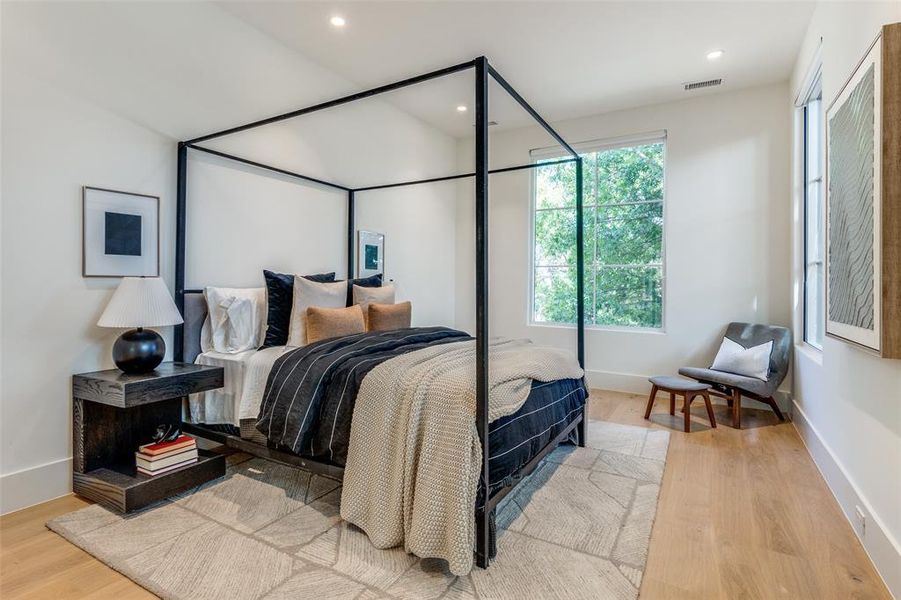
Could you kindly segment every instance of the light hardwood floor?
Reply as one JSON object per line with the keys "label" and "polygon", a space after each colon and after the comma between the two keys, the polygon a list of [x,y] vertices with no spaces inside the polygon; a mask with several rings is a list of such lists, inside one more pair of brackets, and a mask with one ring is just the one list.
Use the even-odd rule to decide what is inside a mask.
{"label": "light hardwood floor", "polygon": [[[708,428],[702,402],[693,406],[693,433],[681,432],[681,416],[668,415],[668,401],[662,393],[650,421],[643,420],[646,397],[593,390],[590,403],[591,418],[670,430],[672,437],[641,595],[645,599],[717,598],[732,599],[891,599],[791,424],[779,424],[772,412],[745,410],[741,432],[729,427],[726,407],[716,406],[716,415],[723,422],[715,431]],[[45,528],[44,523],[55,516],[86,506],[87,502],[71,495],[0,518],[0,596],[5,600],[20,599],[114,598],[123,600],[154,597],[146,591]]]}

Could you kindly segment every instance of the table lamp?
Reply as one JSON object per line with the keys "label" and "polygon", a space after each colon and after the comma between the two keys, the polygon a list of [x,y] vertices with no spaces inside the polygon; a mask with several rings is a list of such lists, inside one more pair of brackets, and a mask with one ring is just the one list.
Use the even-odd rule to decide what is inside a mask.
{"label": "table lamp", "polygon": [[157,332],[144,327],[177,325],[184,322],[163,280],[158,277],[125,277],[117,288],[96,325],[103,327],[120,328],[130,328],[116,340],[113,349],[113,360],[118,368],[127,374],[139,374],[152,372],[162,361],[165,354],[165,344],[163,339]]}

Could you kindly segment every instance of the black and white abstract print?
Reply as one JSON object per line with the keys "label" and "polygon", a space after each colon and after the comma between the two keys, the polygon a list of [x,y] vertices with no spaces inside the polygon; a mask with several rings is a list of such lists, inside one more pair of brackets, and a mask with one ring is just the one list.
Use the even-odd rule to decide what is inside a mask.
{"label": "black and white abstract print", "polygon": [[874,330],[874,166],[875,73],[873,64],[868,70],[844,103],[830,119],[829,159],[829,302],[828,317],[830,321],[870,330]]}
{"label": "black and white abstract print", "polygon": [[104,250],[106,255],[141,256],[142,244],[142,219],[141,215],[123,213],[107,211],[105,215],[104,240]]}

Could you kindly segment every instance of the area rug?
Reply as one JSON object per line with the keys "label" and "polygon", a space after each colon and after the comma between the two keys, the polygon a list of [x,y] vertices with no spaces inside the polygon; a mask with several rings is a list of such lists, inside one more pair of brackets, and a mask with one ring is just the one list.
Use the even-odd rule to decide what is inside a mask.
{"label": "area rug", "polygon": [[450,576],[441,560],[415,558],[400,549],[380,550],[373,547],[364,533],[339,518],[340,483],[291,467],[245,455],[232,455],[227,476],[126,518],[96,505],[51,520],[49,528],[153,593],[165,599],[347,599],[372,600],[388,598],[424,600],[527,599],[635,599],[638,595],[668,449],[669,432],[601,422],[589,423],[589,448],[561,446],[498,508],[498,554],[488,570],[475,568],[467,577]]}

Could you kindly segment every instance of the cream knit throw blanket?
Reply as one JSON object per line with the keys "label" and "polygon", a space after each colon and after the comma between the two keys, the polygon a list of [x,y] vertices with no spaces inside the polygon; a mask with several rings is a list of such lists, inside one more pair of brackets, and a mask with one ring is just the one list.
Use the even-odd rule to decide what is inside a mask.
{"label": "cream knit throw blanket", "polygon": [[[363,529],[378,549],[403,545],[407,552],[423,557],[447,559],[451,573],[464,576],[472,569],[474,545],[474,510],[482,458],[475,422],[475,341],[465,341],[426,348],[387,360],[369,373],[362,383],[355,404],[341,502],[341,517]],[[524,340],[491,342],[489,353],[489,417],[491,421],[518,411],[529,395],[532,380],[549,381],[583,377],[583,371],[569,352],[535,346]]]}

